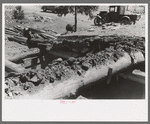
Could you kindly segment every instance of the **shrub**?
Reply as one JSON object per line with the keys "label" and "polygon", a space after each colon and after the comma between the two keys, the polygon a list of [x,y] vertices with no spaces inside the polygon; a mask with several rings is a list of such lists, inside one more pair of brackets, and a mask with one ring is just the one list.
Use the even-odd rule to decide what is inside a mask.
{"label": "shrub", "polygon": [[16,6],[12,13],[12,18],[15,19],[21,20],[24,19],[24,11],[22,10],[22,6]]}

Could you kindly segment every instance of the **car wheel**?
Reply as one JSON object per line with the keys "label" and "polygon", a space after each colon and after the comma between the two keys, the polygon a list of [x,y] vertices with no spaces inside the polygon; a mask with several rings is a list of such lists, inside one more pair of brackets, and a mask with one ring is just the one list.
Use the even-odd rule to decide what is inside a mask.
{"label": "car wheel", "polygon": [[43,8],[43,11],[46,12],[46,8]]}
{"label": "car wheel", "polygon": [[120,23],[122,25],[126,25],[132,23],[127,19],[122,19]]}
{"label": "car wheel", "polygon": [[94,20],[94,24],[97,26],[102,25],[102,21],[98,18],[96,17]]}

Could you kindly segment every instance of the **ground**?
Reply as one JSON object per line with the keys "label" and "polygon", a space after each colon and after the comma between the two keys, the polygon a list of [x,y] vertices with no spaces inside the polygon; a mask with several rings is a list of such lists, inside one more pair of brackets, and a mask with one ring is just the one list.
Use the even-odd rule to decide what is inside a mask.
{"label": "ground", "polygon": [[[25,15],[25,19],[21,21],[17,22],[16,21],[11,19],[11,15],[12,14],[8,13],[12,11],[11,7],[6,9],[5,18],[5,27],[11,27],[11,28],[16,25],[20,25],[26,27],[31,27],[48,31],[51,30],[52,30],[58,33],[59,34],[66,32],[66,29],[65,28],[67,24],[74,24],[74,16],[73,14],[69,14],[65,16],[60,17],[53,13],[49,12],[44,12],[42,11],[40,6],[23,6],[22,10],[23,8]],[[124,35],[128,35],[145,37],[145,15],[142,15],[141,19],[134,25],[125,25],[123,26],[119,24],[116,24],[116,26],[107,26],[106,29],[102,29],[102,27],[98,26],[94,26],[93,20],[89,20],[89,17],[87,16],[78,14],[77,31],[78,32],[73,33],[73,34],[82,35],[109,35],[113,34]],[[12,41],[9,41],[7,38],[8,35],[6,35],[5,40],[5,57],[8,58],[15,55],[25,51],[28,49],[27,46],[22,45]],[[39,21],[34,19],[34,17],[38,17],[40,16],[44,19],[39,20]],[[89,31],[89,29],[94,29],[93,33]],[[123,85],[119,87],[121,88],[122,87],[123,89]],[[117,89],[113,88],[111,89],[115,90]],[[72,35],[72,34],[68,34],[68,35]]]}

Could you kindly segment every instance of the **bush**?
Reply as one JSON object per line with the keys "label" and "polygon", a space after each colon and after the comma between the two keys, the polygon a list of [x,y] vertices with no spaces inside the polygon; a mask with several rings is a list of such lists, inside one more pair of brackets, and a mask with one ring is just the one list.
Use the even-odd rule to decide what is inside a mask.
{"label": "bush", "polygon": [[15,19],[21,20],[24,19],[24,11],[22,10],[22,6],[16,6],[14,10],[13,9],[12,18]]}

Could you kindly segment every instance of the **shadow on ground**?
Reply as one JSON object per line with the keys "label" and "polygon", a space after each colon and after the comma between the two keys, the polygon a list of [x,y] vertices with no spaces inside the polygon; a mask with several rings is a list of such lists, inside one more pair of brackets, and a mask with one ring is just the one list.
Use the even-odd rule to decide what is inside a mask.
{"label": "shadow on ground", "polygon": [[80,89],[77,94],[82,95],[82,96],[87,98],[88,99],[145,99],[145,85],[132,81],[123,79],[124,78],[120,78],[118,82],[111,82],[111,84],[107,84],[104,82],[99,82],[95,84],[97,85],[88,86],[90,87]]}

